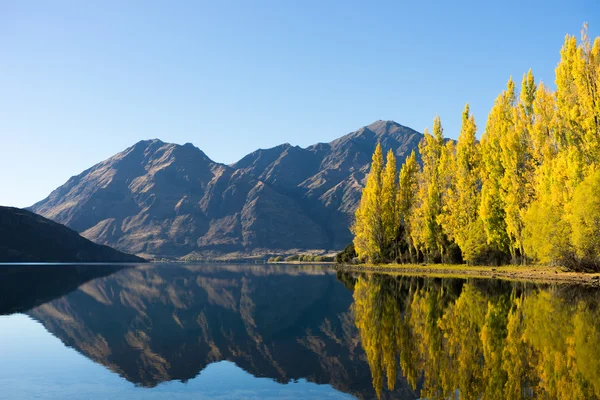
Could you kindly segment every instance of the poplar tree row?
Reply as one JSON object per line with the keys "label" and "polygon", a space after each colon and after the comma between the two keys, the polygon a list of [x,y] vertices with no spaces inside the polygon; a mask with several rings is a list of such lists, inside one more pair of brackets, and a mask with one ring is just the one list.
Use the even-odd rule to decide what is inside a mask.
{"label": "poplar tree row", "polygon": [[524,75],[518,96],[512,78],[508,80],[507,88],[496,98],[480,141],[476,137],[477,126],[467,104],[462,115],[462,127],[457,141],[444,140],[441,118],[435,117],[432,134],[427,129],[419,146],[420,161],[414,152],[405,160],[398,177],[394,153],[389,150],[385,163],[381,146],[377,146],[352,228],[355,249],[360,258],[372,262],[422,262],[515,263],[536,262],[561,265],[577,270],[600,270],[600,36],[591,45],[585,25],[579,45],[574,36],[566,36],[556,74],[556,91],[536,82],[531,71]]}

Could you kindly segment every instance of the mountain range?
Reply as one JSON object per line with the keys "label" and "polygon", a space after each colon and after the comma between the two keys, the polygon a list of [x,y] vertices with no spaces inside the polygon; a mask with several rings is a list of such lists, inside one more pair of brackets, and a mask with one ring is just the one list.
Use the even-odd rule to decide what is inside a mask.
{"label": "mountain range", "polygon": [[177,145],[156,140],[143,140],[72,178],[29,209],[34,212],[74,229],[88,239],[129,253],[158,258],[206,258],[226,254],[276,254],[310,250],[332,251],[341,249],[351,241],[350,226],[376,144],[380,142],[385,152],[392,148],[400,165],[421,140],[422,134],[395,122],[380,120],[328,143],[320,143],[304,148],[287,144],[252,152],[234,164],[226,165],[211,160],[203,151],[191,144]]}

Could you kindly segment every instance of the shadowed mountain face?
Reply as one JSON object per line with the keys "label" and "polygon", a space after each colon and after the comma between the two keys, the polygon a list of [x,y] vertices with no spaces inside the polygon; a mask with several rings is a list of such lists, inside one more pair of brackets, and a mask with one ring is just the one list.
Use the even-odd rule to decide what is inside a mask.
{"label": "shadowed mountain face", "polygon": [[391,121],[379,121],[329,143],[321,143],[305,148],[285,144],[271,149],[255,151],[231,166],[213,162],[202,151],[190,144],[182,145],[168,144],[157,140],[143,141],[75,176],[31,208],[35,212],[68,226],[91,240],[132,253],[168,257],[179,257],[196,254],[250,253],[297,249],[314,249],[337,250],[343,248],[351,239],[349,227],[376,144],[380,141],[385,151],[393,149],[400,165],[423,137],[420,133]]}
{"label": "shadowed mountain face", "polygon": [[[74,292],[33,309],[28,314],[42,323],[47,330],[67,345],[132,382],[145,387],[152,387],[170,380],[186,381],[196,376],[210,363],[227,359],[257,377],[267,377],[283,383],[303,378],[319,384],[330,384],[338,390],[363,398],[375,398],[370,368],[362,346],[352,307],[352,294],[332,273],[320,268],[298,268],[235,266],[170,266],[143,266],[125,270],[86,283]],[[415,398],[403,377],[398,377],[395,391],[384,393],[384,398]]]}
{"label": "shadowed mountain face", "polygon": [[134,255],[126,254],[103,245],[98,245],[83,237],[71,229],[26,210],[16,208],[0,206],[0,262],[143,262],[144,260]]}

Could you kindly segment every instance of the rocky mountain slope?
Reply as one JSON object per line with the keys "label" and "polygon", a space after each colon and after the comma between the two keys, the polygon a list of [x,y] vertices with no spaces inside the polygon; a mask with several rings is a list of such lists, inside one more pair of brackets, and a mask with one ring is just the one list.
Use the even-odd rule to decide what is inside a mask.
{"label": "rocky mountain slope", "polygon": [[68,226],[95,242],[108,245],[130,253],[173,258],[191,255],[288,251],[294,249],[314,249],[337,250],[343,248],[351,239],[349,227],[376,143],[380,142],[385,150],[392,148],[401,163],[420,142],[422,134],[391,121],[378,121],[329,143],[321,143],[305,148],[285,144],[267,150],[260,149],[229,166],[214,162],[192,144],[179,145],[153,140],[143,141],[75,176],[30,209],[35,212]]}
{"label": "rocky mountain slope", "polygon": [[0,206],[0,262],[140,262],[145,261],[138,257],[120,252],[107,246],[95,244],[71,229],[26,210],[16,208]]}

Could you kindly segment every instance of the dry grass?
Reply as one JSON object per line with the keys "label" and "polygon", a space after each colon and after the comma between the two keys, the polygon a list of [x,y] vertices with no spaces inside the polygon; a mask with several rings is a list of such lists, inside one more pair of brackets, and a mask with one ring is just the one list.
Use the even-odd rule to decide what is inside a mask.
{"label": "dry grass", "polygon": [[494,266],[480,266],[433,264],[420,265],[410,264],[386,264],[384,265],[339,265],[335,268],[348,271],[384,273],[394,275],[415,275],[435,277],[444,277],[461,278],[474,277],[526,281],[558,283],[568,284],[573,283],[600,287],[600,274],[579,273],[567,271],[560,267],[556,267],[537,265],[515,265],[492,267]]}

